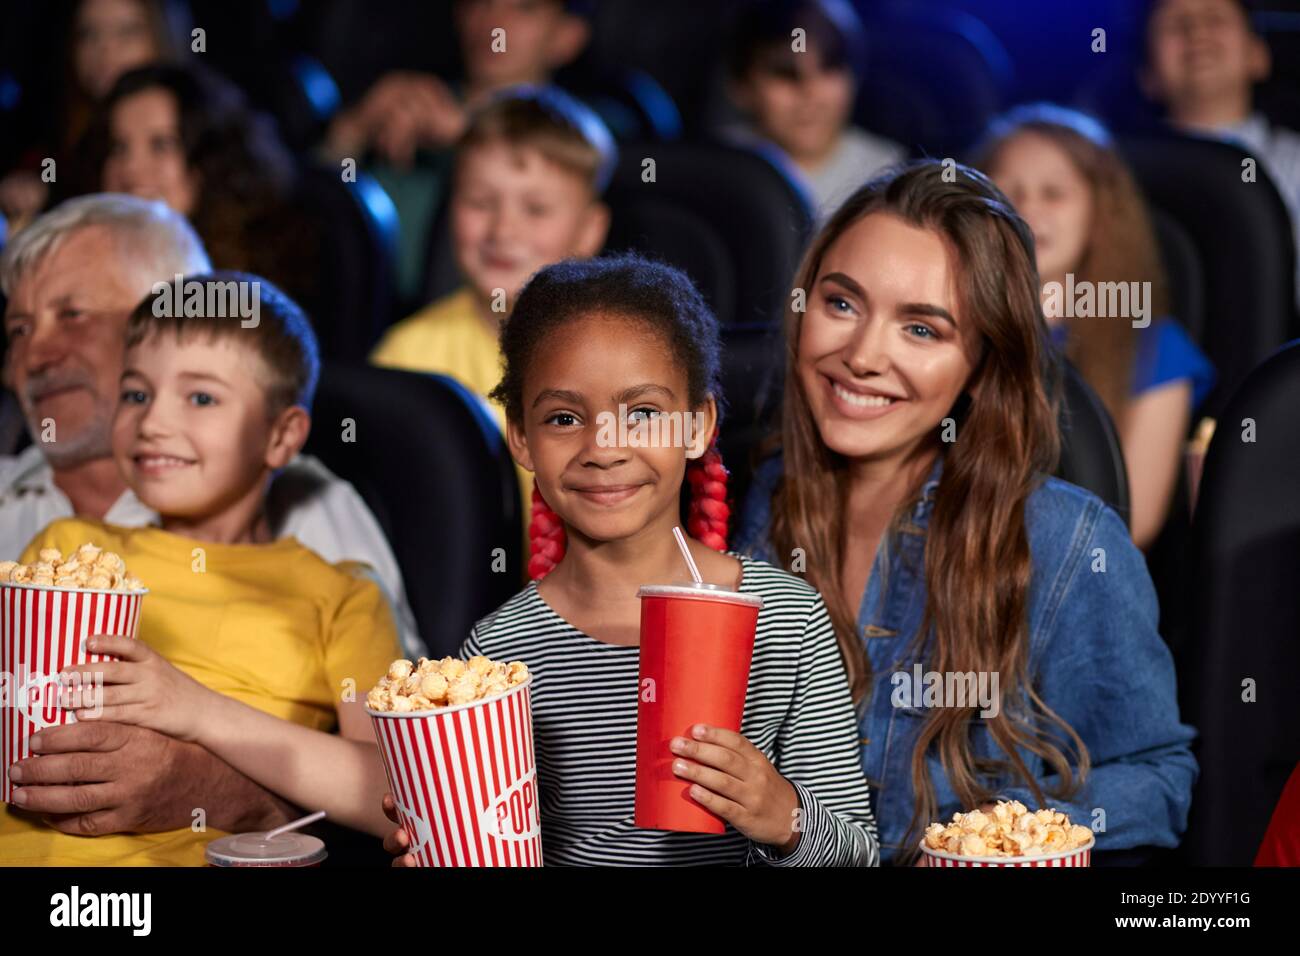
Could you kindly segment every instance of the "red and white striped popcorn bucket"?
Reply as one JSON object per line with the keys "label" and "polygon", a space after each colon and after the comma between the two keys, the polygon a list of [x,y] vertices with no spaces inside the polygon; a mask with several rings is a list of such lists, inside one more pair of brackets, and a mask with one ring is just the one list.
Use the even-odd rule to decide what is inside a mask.
{"label": "red and white striped popcorn bucket", "polygon": [[541,866],[540,797],[537,785],[531,713],[531,677],[499,696],[466,704],[408,713],[381,712],[366,708],[372,718],[393,798],[418,865],[438,867],[475,866],[526,867]]}
{"label": "red and white striped popcorn bucket", "polygon": [[1084,846],[1038,856],[1004,857],[978,857],[958,855],[932,849],[922,842],[921,847],[929,867],[975,868],[1067,868],[1090,867],[1091,853],[1095,845],[1095,837]]}
{"label": "red and white striped popcorn bucket", "polygon": [[[87,638],[99,634],[135,637],[145,589],[129,592],[92,589],[76,589],[0,582],[0,679],[4,685],[0,690],[0,733],[3,761],[0,767],[0,799],[10,803],[13,788],[8,775],[9,765],[30,756],[29,737],[42,728],[76,722],[72,711],[59,708],[59,673],[71,667],[116,659],[110,655],[90,654],[84,649]],[[87,707],[94,707],[98,697],[87,697]],[[88,695],[94,691],[82,689]]]}

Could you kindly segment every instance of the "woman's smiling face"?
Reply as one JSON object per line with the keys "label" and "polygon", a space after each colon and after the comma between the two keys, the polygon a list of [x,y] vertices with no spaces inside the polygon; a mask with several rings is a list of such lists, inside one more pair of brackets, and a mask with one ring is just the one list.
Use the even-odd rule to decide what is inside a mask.
{"label": "woman's smiling face", "polygon": [[[510,444],[517,461],[535,473],[537,485],[549,506],[574,530],[595,541],[623,540],[663,524],[678,524],[679,495],[688,455],[701,453],[716,420],[712,399],[699,409],[690,408],[688,374],[676,364],[664,336],[647,322],[595,313],[557,328],[530,362],[524,378],[523,427],[510,423]],[[616,427],[620,404],[626,407],[627,430],[665,415],[703,412],[703,419],[691,418],[701,431],[691,449],[671,444],[659,447],[634,447],[631,442],[619,442]],[[675,434],[672,428],[662,428],[662,436]]]}
{"label": "woman's smiling face", "polygon": [[969,317],[961,315],[949,247],[936,232],[908,224],[894,215],[877,211],[851,225],[827,248],[812,288],[807,290],[807,309],[799,324],[797,372],[824,444],[833,451],[854,460],[905,458],[926,441],[939,439],[938,428],[966,387],[979,356],[978,336]]}

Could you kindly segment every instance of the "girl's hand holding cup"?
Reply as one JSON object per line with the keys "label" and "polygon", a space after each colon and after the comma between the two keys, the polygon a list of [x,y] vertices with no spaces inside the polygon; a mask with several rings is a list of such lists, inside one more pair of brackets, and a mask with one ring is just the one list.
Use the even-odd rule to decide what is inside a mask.
{"label": "girl's hand holding cup", "polygon": [[696,723],[691,730],[693,739],[674,737],[669,747],[677,757],[673,763],[674,774],[692,782],[690,797],[721,818],[754,842],[776,848],[781,856],[792,853],[800,836],[795,824],[800,806],[795,787],[779,773],[761,751],[738,732]]}

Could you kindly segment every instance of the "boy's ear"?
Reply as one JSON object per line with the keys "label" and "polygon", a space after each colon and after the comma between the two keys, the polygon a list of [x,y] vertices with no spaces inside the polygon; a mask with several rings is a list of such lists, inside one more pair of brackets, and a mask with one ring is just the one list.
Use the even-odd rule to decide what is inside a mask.
{"label": "boy's ear", "polygon": [[265,457],[266,465],[274,471],[286,466],[299,452],[305,443],[309,434],[311,425],[310,415],[302,406],[294,405],[282,411],[277,417],[272,426]]}
{"label": "boy's ear", "polygon": [[582,258],[590,258],[595,256],[601,251],[607,238],[611,220],[610,208],[603,202],[598,200],[591,203],[584,217],[573,254]]}
{"label": "boy's ear", "polygon": [[535,471],[535,469],[528,446],[526,434],[522,426],[514,421],[508,419],[506,431],[507,443],[512,457],[519,466],[529,471]]}
{"label": "boy's ear", "polygon": [[564,13],[550,39],[547,51],[547,62],[552,70],[568,65],[579,56],[586,47],[591,37],[591,26],[584,18],[570,13]]}

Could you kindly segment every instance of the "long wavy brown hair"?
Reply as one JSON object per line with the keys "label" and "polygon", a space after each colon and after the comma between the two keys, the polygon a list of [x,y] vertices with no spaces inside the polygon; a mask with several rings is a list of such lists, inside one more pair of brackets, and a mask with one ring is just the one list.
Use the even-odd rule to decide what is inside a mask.
{"label": "long wavy brown hair", "polygon": [[[1030,232],[1002,194],[984,175],[962,166],[920,160],[862,186],[835,213],[814,240],[799,269],[796,288],[813,290],[826,253],[845,231],[868,215],[883,212],[940,235],[949,251],[961,318],[975,325],[983,351],[964,395],[950,413],[957,423],[957,441],[940,442],[937,421],[933,440],[944,462],[924,545],[925,610],[916,643],[932,671],[998,673],[1001,698],[999,713],[986,724],[1006,759],[986,762],[972,754],[971,733],[977,708],[936,708],[923,725],[912,758],[912,783],[917,796],[910,831],[935,818],[936,802],[926,757],[934,752],[962,805],[973,808],[991,797],[994,777],[1018,778],[1042,801],[1040,789],[1021,757],[1022,750],[1037,754],[1060,776],[1062,796],[1074,791],[1088,768],[1087,749],[1073,729],[1041,700],[1031,683],[1027,610],[1032,564],[1025,522],[1026,498],[1057,463],[1059,371],[1047,341]],[[804,549],[807,580],[821,591],[833,621],[855,701],[865,702],[874,679],[853,612],[861,596],[844,594],[840,581],[845,552],[859,543],[844,521],[850,462],[824,445],[797,369],[802,313],[791,305],[786,314],[787,357],[781,431],[785,475],[773,494],[771,539],[778,555]],[[890,534],[896,534],[919,495],[915,494],[895,514]]]}
{"label": "long wavy brown hair", "polygon": [[[1032,104],[1015,109],[994,121],[975,155],[974,163],[989,174],[996,169],[1000,152],[1011,139],[1028,133],[1045,138],[1063,152],[1090,187],[1092,199],[1091,225],[1082,261],[1073,269],[1076,283],[1150,282],[1152,318],[1168,313],[1167,283],[1155,234],[1141,190],[1105,128],[1088,115],[1051,104]],[[1067,334],[1066,355],[1101,398],[1116,425],[1122,429],[1131,388],[1137,334],[1130,321],[1113,318],[1064,317]]]}

